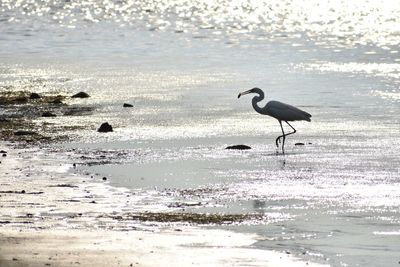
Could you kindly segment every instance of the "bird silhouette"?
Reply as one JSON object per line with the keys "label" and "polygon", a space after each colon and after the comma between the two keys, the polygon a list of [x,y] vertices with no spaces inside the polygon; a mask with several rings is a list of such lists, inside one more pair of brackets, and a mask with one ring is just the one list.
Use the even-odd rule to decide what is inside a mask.
{"label": "bird silhouette", "polygon": [[[255,88],[239,93],[238,98],[244,95],[254,93],[259,95],[253,97],[252,101],[252,105],[256,112],[261,114],[270,116],[278,120],[282,131],[282,135],[278,136],[275,141],[277,148],[279,148],[280,137],[283,139],[282,146],[282,153],[284,154],[285,137],[292,134],[296,133],[296,129],[287,121],[302,121],[302,120],[310,122],[312,115],[300,109],[290,105],[277,101],[270,101],[263,107],[258,106],[258,102],[262,101],[264,98],[264,92],[259,88]],[[293,132],[285,133],[282,125],[282,121],[286,122],[293,130]]]}

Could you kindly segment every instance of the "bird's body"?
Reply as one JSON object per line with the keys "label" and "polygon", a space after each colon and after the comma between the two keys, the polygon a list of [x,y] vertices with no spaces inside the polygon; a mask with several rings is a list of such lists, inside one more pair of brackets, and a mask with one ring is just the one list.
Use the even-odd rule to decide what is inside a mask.
{"label": "bird's body", "polygon": [[[238,95],[238,98],[243,95],[253,93],[258,94],[258,96],[253,97],[252,101],[252,105],[256,112],[264,115],[268,115],[278,120],[280,124],[281,128],[283,134],[276,139],[276,144],[278,147],[278,141],[280,141],[280,138],[283,138],[282,151],[284,154],[284,149],[285,137],[288,135],[293,134],[297,131],[287,122],[290,121],[300,121],[302,120],[310,122],[311,114],[293,106],[277,101],[270,101],[263,107],[261,107],[257,104],[264,99],[264,93],[261,89],[257,88],[253,88],[253,89],[243,92]],[[293,132],[286,134],[285,133],[282,126],[282,121],[286,122],[293,130]]]}

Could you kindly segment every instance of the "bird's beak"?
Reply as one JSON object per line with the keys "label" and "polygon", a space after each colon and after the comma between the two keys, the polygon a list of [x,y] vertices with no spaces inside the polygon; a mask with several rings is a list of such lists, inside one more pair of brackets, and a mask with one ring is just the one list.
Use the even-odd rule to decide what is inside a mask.
{"label": "bird's beak", "polygon": [[243,95],[247,94],[252,93],[252,90],[249,90],[239,93],[238,98],[239,98]]}

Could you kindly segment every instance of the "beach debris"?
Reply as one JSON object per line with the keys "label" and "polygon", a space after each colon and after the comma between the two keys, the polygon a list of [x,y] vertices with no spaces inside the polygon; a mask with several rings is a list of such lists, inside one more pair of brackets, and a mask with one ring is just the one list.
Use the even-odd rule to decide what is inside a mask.
{"label": "beach debris", "polygon": [[229,146],[224,149],[239,150],[246,150],[251,149],[251,147],[246,145],[231,145],[233,146]]}
{"label": "beach debris", "polygon": [[85,92],[80,92],[76,94],[70,97],[74,98],[86,98],[91,97]]}
{"label": "beach debris", "polygon": [[38,93],[34,93],[34,92],[30,94],[29,99],[32,99],[30,100],[35,99],[40,99],[41,97]]}
{"label": "beach debris", "polygon": [[295,146],[304,146],[305,144],[301,142],[297,142],[299,143],[295,143]]}
{"label": "beach debris", "polygon": [[113,129],[111,125],[107,122],[106,122],[102,124],[101,124],[100,128],[96,131],[101,132],[113,132]]}
{"label": "beach debris", "polygon": [[133,105],[126,103],[125,104],[124,102],[123,107],[133,107]]}
{"label": "beach debris", "polygon": [[42,113],[42,117],[56,117],[56,114],[52,113],[48,111]]}

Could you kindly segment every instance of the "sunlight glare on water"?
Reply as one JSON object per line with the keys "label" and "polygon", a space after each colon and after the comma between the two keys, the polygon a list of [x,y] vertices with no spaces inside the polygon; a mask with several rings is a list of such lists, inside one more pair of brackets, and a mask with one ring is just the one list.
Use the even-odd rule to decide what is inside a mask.
{"label": "sunlight glare on water", "polygon": [[332,42],[345,46],[357,44],[375,43],[381,46],[388,45],[394,45],[399,42],[398,25],[400,6],[400,2],[391,0],[369,1],[355,1],[333,0],[321,2],[316,0],[310,1],[299,0],[293,1],[274,1],[252,0],[218,1],[203,0],[189,1],[185,0],[165,1],[156,0],[152,1],[96,1],[92,0],[82,1],[63,1],[59,0],[45,1],[31,1],[27,0],[17,1],[3,0],[0,4],[0,9],[9,25],[29,22],[30,17],[36,17],[39,23],[25,27],[33,30],[30,34],[34,35],[36,30],[41,30],[40,21],[51,21],[53,27],[73,28],[84,25],[88,27],[92,24],[101,23],[114,23],[120,27],[135,27],[174,32],[192,32],[199,35],[205,29],[211,30],[213,35],[218,35],[222,32],[227,35],[232,35],[255,32],[280,34],[285,33],[290,35],[296,32],[302,32],[330,46]]}
{"label": "sunlight glare on water", "polygon": [[[400,169],[399,84],[400,1],[380,0],[277,1],[243,0],[170,0],[109,0],[63,1],[1,0],[0,8],[0,92],[25,91],[67,96],[56,118],[45,118],[31,112],[35,123],[46,128],[61,125],[79,129],[67,133],[71,139],[61,146],[90,158],[107,151],[107,164],[81,161],[80,171],[107,178],[110,185],[129,189],[137,196],[127,209],[136,210],[245,214],[252,213],[266,215],[266,221],[232,227],[233,231],[255,233],[261,237],[256,247],[284,251],[333,266],[398,266],[400,215]],[[253,109],[250,95],[238,98],[238,93],[259,86],[267,95],[261,106],[269,100],[276,100],[296,106],[312,114],[311,122],[292,122],[298,132],[286,138],[284,156],[275,144],[275,138],[282,133],[278,121],[273,118],[257,114]],[[19,104],[12,109],[0,107],[0,115],[21,116]],[[99,125],[106,121],[113,126],[114,132],[105,134],[97,132]],[[225,146],[247,144],[253,149],[243,151],[226,150]],[[71,95],[81,91],[88,92],[90,99],[70,99]],[[123,108],[124,103],[132,104],[133,108]]]}

